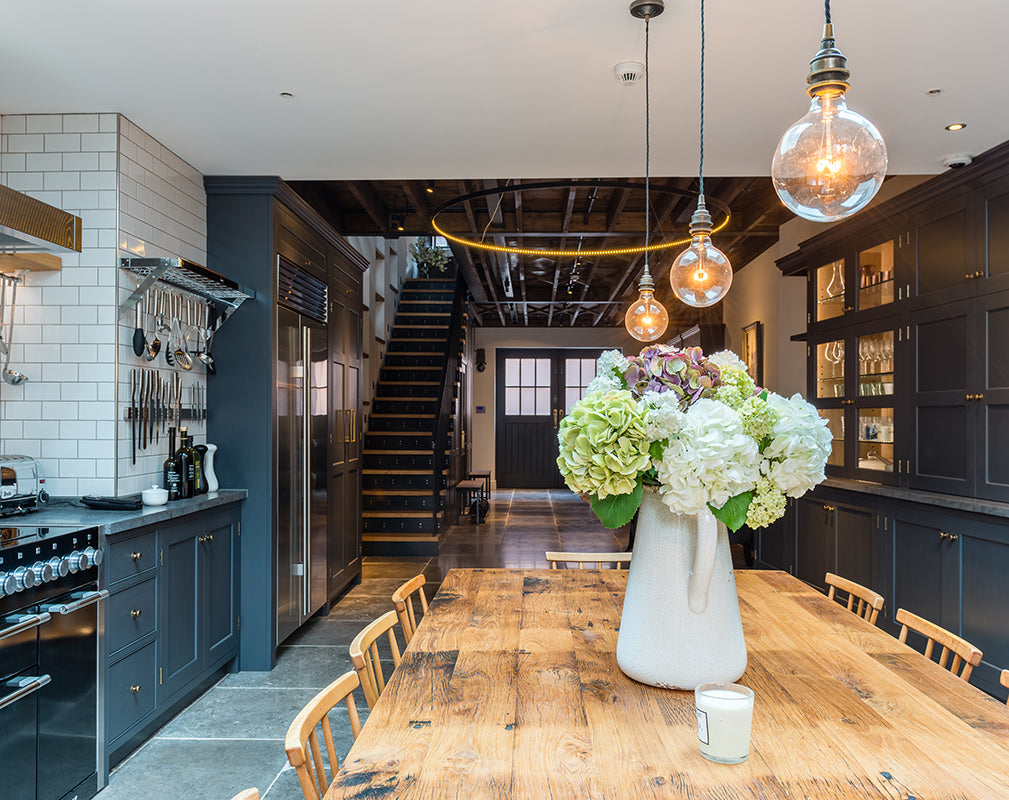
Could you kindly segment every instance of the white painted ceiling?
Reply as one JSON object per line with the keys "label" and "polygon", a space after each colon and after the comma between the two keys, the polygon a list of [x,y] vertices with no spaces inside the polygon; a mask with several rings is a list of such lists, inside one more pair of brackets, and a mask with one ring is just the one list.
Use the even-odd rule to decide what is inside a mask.
{"label": "white painted ceiling", "polygon": [[[119,111],[205,174],[276,174],[288,179],[386,179],[639,176],[643,173],[644,89],[621,87],[611,75],[614,63],[644,56],[644,23],[631,17],[625,0],[0,0],[0,113]],[[888,143],[891,175],[942,172],[941,157],[951,153],[978,153],[1009,138],[1009,107],[1003,76],[1007,0],[833,0],[836,39],[853,73],[848,105],[876,123]],[[823,4],[818,0],[707,0],[706,175],[768,175],[771,153],[782,131],[806,112],[805,74],[822,32]],[[698,171],[699,0],[667,0],[666,12],[651,24],[652,174],[690,177]],[[943,130],[950,121],[967,122],[967,130],[954,134]]]}

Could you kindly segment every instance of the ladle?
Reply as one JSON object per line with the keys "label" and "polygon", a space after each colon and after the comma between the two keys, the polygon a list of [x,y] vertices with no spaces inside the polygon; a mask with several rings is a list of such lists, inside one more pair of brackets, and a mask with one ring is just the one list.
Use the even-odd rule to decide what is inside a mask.
{"label": "ladle", "polygon": [[6,291],[8,279],[7,275],[0,275],[0,353],[4,354],[8,353],[8,346],[3,336],[4,312],[6,301]]}
{"label": "ladle", "polygon": [[202,362],[206,367],[209,374],[216,374],[216,368],[210,352],[214,335],[217,329],[211,329],[209,319],[210,306],[208,304],[205,309],[204,318],[200,321],[203,323],[201,327],[200,332],[204,340],[204,346],[203,350],[196,353],[196,358]]}
{"label": "ladle", "polygon": [[174,361],[184,370],[191,371],[193,366],[192,359],[188,352],[187,344],[188,334],[183,335],[182,326],[183,324],[181,319],[183,310],[188,310],[188,308],[184,309],[180,297],[179,304],[179,316],[173,319],[173,327],[178,325],[178,346],[174,352]]}
{"label": "ladle", "polygon": [[151,315],[154,322],[152,333],[153,339],[147,343],[145,356],[148,361],[154,360],[160,352],[161,348],[161,341],[158,337],[158,326],[157,324],[160,298],[160,292],[152,289],[154,301],[154,313]]}
{"label": "ladle", "polygon": [[13,386],[17,386],[28,380],[27,376],[15,370],[9,369],[10,355],[11,357],[10,347],[12,339],[16,298],[16,290],[19,279],[15,277],[12,280],[12,296],[7,339],[8,348],[2,376],[4,381]]}

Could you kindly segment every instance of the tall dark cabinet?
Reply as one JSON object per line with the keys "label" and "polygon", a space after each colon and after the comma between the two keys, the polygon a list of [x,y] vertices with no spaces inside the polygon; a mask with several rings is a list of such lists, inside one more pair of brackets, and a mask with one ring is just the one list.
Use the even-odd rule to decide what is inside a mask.
{"label": "tall dark cabinet", "polygon": [[[369,263],[284,182],[276,177],[221,177],[205,177],[207,196],[208,260],[216,269],[255,290],[256,294],[220,331],[213,344],[217,370],[209,396],[209,412],[216,419],[217,471],[227,484],[248,488],[241,540],[242,592],[241,669],[270,670],[279,640],[293,629],[290,614],[278,634],[278,608],[290,605],[297,586],[311,587],[303,613],[312,613],[320,590],[326,604],[360,576],[360,495],[362,315],[362,275]],[[285,486],[282,475],[300,469],[309,500],[305,500],[315,527],[325,529],[324,543],[309,535],[303,559],[279,530],[291,522],[293,498],[280,499]],[[301,384],[313,422],[306,433],[305,450],[319,455],[307,466],[292,464],[279,439],[291,439],[283,425],[285,396]],[[324,354],[300,366],[282,359],[278,344],[282,317],[293,313],[309,325],[323,330]]]}
{"label": "tall dark cabinet", "polygon": [[997,673],[1009,664],[1009,629],[1004,616],[1004,577],[1009,571],[1009,317],[1009,148],[1008,142],[976,158],[972,166],[940,175],[807,241],[777,263],[785,275],[805,275],[808,284],[807,347],[808,396],[826,420],[834,438],[825,484],[791,505],[785,524],[794,538],[794,550],[781,551],[777,537],[761,553],[766,565],[789,569],[811,584],[822,585],[822,572],[829,568],[885,594],[884,627],[891,627],[894,611],[904,607],[968,639],[985,653],[971,681],[1004,698]]}

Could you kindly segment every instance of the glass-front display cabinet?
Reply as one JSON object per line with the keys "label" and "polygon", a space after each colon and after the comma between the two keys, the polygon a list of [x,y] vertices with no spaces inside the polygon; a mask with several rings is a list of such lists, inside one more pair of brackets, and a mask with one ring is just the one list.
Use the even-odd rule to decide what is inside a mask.
{"label": "glass-front display cabinet", "polygon": [[852,248],[845,256],[821,262],[810,271],[811,301],[810,323],[823,323],[857,313],[865,318],[873,318],[891,313],[894,301],[903,297],[903,291],[895,290],[904,271],[901,265],[897,237],[869,236],[861,240],[871,244]]}
{"label": "glass-front display cabinet", "polygon": [[873,326],[858,326],[863,330],[839,331],[837,337],[809,343],[809,396],[831,430],[831,452],[827,461],[827,474],[897,484],[899,438],[896,433],[900,422],[896,413],[895,388],[901,360],[900,348],[904,338],[896,324],[886,328],[877,324]]}

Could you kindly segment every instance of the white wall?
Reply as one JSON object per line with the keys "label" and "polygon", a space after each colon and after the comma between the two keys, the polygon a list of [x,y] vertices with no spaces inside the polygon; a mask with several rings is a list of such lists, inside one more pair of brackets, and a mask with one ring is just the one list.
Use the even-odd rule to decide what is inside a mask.
{"label": "white wall", "polygon": [[[0,183],[83,217],[83,252],[62,257],[62,271],[28,273],[19,290],[11,364],[30,378],[18,388],[0,383],[0,452],[38,457],[47,471],[51,495],[122,494],[139,490],[159,478],[165,444],[131,466],[129,425],[119,424],[129,400],[129,369],[146,364],[131,353],[133,314],[117,325],[117,307],[136,282],[118,269],[119,255],[180,255],[205,263],[205,205],[200,174],[119,114],[9,114],[0,118]],[[196,370],[189,380],[204,380]]]}
{"label": "white wall", "polygon": [[[471,435],[471,470],[491,469],[493,482],[496,486],[494,421],[495,411],[495,369],[497,348],[594,348],[619,349],[628,354],[636,354],[642,345],[627,335],[625,328],[489,328],[479,327],[474,329],[474,348],[484,348],[487,366],[484,372],[473,371],[472,405],[473,409]],[[477,414],[475,408],[482,405],[486,410],[484,414]]]}

